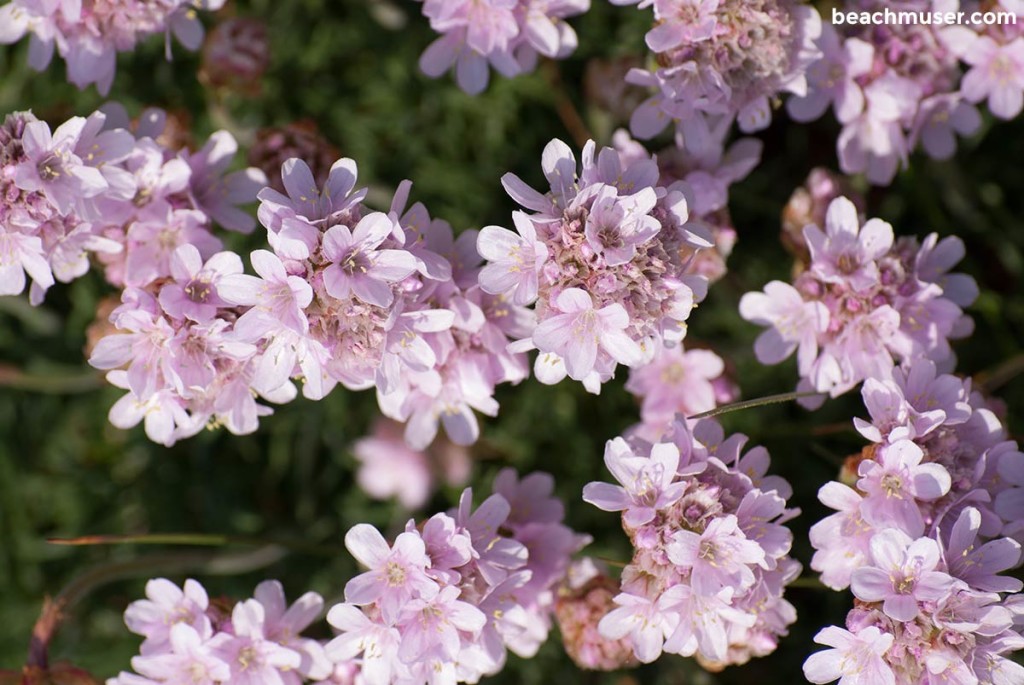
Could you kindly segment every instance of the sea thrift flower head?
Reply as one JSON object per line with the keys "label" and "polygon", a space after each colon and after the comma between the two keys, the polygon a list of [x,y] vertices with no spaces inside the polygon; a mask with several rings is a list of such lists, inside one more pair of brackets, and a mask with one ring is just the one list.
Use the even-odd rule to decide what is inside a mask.
{"label": "sea thrift flower head", "polygon": [[[613,600],[618,607],[607,614],[599,624],[600,635],[609,640],[627,640],[639,661],[650,662],[664,651],[697,657],[715,669],[771,652],[796,615],[791,606],[782,599],[783,588],[799,574],[800,565],[788,557],[793,535],[781,524],[797,512],[787,509],[778,489],[763,490],[745,472],[741,455],[746,436],[725,436],[715,421],[701,420],[691,427],[681,420],[652,443],[635,436],[610,442],[605,460],[625,489],[594,482],[585,487],[584,498],[602,509],[624,511],[623,526],[634,546],[634,557],[622,572],[621,591]],[[755,475],[762,473],[759,463],[750,468]]]}
{"label": "sea thrift flower head", "polygon": [[[834,27],[826,24],[816,42],[822,56],[808,68],[808,91],[805,96],[789,99],[788,108],[792,117],[804,122],[820,117],[831,102],[842,130],[837,142],[841,169],[847,173],[864,173],[872,184],[887,185],[906,162],[910,150],[919,144],[934,158],[946,159],[955,152],[957,135],[969,136],[979,129],[982,120],[973,104],[987,99],[994,115],[1011,118],[1020,108],[1023,86],[1019,76],[1021,49],[1018,32],[1001,26],[963,25],[921,21],[880,25],[844,23]],[[951,10],[961,9],[959,3],[922,3],[922,17]],[[892,8],[880,0],[867,0],[849,4],[857,11],[869,13]],[[970,8],[989,9],[987,4],[971,3]]]}
{"label": "sea thrift flower head", "polygon": [[256,588],[255,598],[232,603],[226,598],[210,603],[201,585],[193,580],[186,581],[183,591],[166,579],[155,579],[146,584],[149,599],[135,602],[126,610],[125,619],[131,630],[147,635],[140,654],[131,660],[135,673],[124,673],[107,681],[109,685],[150,685],[160,683],[185,683],[203,685],[246,683],[265,683],[275,685],[299,685],[307,679],[318,681],[330,677],[335,665],[328,660],[320,643],[300,635],[320,614],[323,602],[316,593],[307,593],[289,608],[280,583],[266,580]]}
{"label": "sea thrift flower head", "polygon": [[[550,497],[553,481],[547,474],[530,474],[521,479],[509,469],[500,473],[495,486],[510,494],[514,507],[500,494],[492,494],[474,511],[470,488],[463,493],[458,510],[436,515],[419,525],[411,519],[391,549],[373,528],[360,523],[349,535],[365,539],[358,549],[374,549],[378,560],[360,559],[376,570],[351,580],[346,592],[347,602],[331,608],[327,620],[342,633],[325,647],[332,661],[358,660],[365,683],[432,682],[475,682],[502,669],[508,648],[524,657],[534,656],[550,629],[557,588],[565,582],[570,556],[590,539],[572,532],[562,524],[562,506]],[[378,593],[379,579],[394,578],[404,583],[423,572],[431,589],[415,586],[393,612],[384,608],[388,595]],[[402,550],[414,547],[414,565]]]}
{"label": "sea thrift flower head", "polygon": [[[688,223],[686,195],[678,188],[658,187],[657,165],[647,156],[625,161],[612,149],[597,151],[592,142],[585,146],[581,169],[569,147],[556,139],[543,150],[542,167],[551,190],[543,195],[509,173],[502,180],[511,197],[533,213],[513,215],[519,235],[490,226],[477,242],[489,263],[480,274],[482,288],[513,301],[530,301],[534,295],[533,276],[537,274],[536,301],[537,325],[511,348],[517,352],[535,348],[542,352],[534,369],[541,382],[554,383],[568,375],[593,391],[612,376],[617,365],[637,366],[650,358],[654,342],[677,343],[685,334],[685,319],[706,291],[707,279],[690,271],[695,253],[713,245],[704,229]],[[508,242],[506,249],[497,248],[499,238]]]}
{"label": "sea thrift flower head", "polygon": [[[927,260],[938,239],[930,236],[924,243],[905,238],[893,241],[891,226],[873,219],[860,226],[853,203],[844,198],[833,199],[826,217],[827,233],[812,225],[803,229],[811,255],[810,267],[798,275],[793,286],[774,281],[765,287],[765,293],[746,294],[739,305],[742,317],[769,327],[754,346],[761,363],[778,363],[799,347],[798,364],[802,388],[838,396],[868,377],[884,380],[892,377],[894,364],[910,365],[915,359],[926,358],[945,366],[953,359],[948,340],[966,335],[972,325],[961,309],[976,292],[970,279],[944,274],[951,265],[946,258],[957,254],[955,237],[944,247],[943,268],[931,269]],[[942,282],[952,284],[948,296]]]}
{"label": "sea thrift flower head", "polygon": [[[195,51],[202,44],[203,28],[196,14],[196,9],[218,10],[224,0],[164,0],[158,3],[135,2],[99,3],[83,3],[76,0],[66,0],[59,2],[38,2],[34,0],[14,0],[0,9],[0,22],[5,30],[0,33],[0,43],[15,43],[26,34],[31,34],[30,66],[39,71],[44,70],[50,62],[55,47],[66,62],[68,79],[82,90],[94,82],[102,95],[109,91],[115,75],[117,53],[133,50],[138,42],[153,34],[174,34],[187,49]],[[168,59],[171,45],[168,41]]]}
{"label": "sea thrift flower head", "polygon": [[806,93],[806,68],[822,53],[813,43],[822,32],[821,20],[814,8],[785,0],[767,0],[750,3],[737,0],[697,0],[679,3],[657,0],[653,3],[656,25],[647,35],[647,45],[654,51],[658,68],[653,71],[635,69],[626,78],[636,85],[657,86],[658,92],[635,111],[631,121],[632,132],[640,138],[654,137],[672,120],[687,149],[699,150],[707,144],[710,130],[719,119],[738,120],[742,131],[751,132],[765,128],[771,120],[769,100],[782,92]]}
{"label": "sea thrift flower head", "polygon": [[468,2],[464,0],[424,0],[423,13],[430,21],[431,27],[441,35],[423,53],[419,62],[420,70],[434,79],[454,67],[457,85],[471,95],[479,94],[488,86],[490,66],[508,78],[533,70],[539,56],[558,59],[567,58],[576,48],[577,36],[565,19],[586,12],[589,8],[589,0],[486,0],[482,2]]}

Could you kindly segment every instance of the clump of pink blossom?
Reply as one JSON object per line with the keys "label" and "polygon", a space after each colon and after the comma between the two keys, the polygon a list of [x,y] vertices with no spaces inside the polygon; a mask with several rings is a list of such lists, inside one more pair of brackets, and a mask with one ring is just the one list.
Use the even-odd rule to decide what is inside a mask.
{"label": "clump of pink blossom", "polygon": [[647,363],[659,343],[676,344],[685,336],[688,314],[706,293],[707,279],[691,270],[697,251],[713,245],[703,229],[688,222],[687,200],[682,184],[660,187],[657,164],[648,157],[623,163],[618,152],[588,143],[583,150],[581,167],[567,145],[555,139],[545,147],[541,165],[551,190],[541,194],[510,173],[502,181],[512,198],[531,212],[513,212],[515,231],[492,225],[481,230],[476,246],[488,263],[479,273],[480,286],[486,292],[517,305],[535,304],[536,323],[523,332],[511,350],[540,350],[534,370],[540,382],[553,384],[568,376],[595,392],[613,375],[619,363],[632,368]]}
{"label": "clump of pink blossom", "polygon": [[327,620],[341,633],[325,647],[328,656],[338,662],[356,661],[365,685],[387,685],[404,682],[474,682],[503,668],[508,649],[523,657],[534,656],[550,630],[557,590],[569,568],[570,556],[589,541],[562,524],[564,513],[561,502],[552,496],[553,480],[548,474],[533,473],[520,480],[512,469],[505,469],[495,478],[495,492],[474,508],[472,488],[465,491],[456,510],[436,515],[419,525],[412,520],[390,545],[373,526],[358,524],[346,536],[346,547],[368,571],[351,579],[345,589],[345,602],[330,608]]}
{"label": "clump of pink blossom", "polygon": [[323,612],[323,599],[310,591],[288,606],[283,588],[277,581],[264,581],[257,586],[253,597],[223,608],[211,601],[202,585],[189,578],[181,589],[166,578],[150,580],[146,586],[146,598],[132,603],[125,612],[125,622],[131,631],[145,638],[138,655],[132,658],[132,671],[107,680],[107,685],[148,685],[190,683],[197,685],[245,685],[253,683],[264,685],[298,685],[305,682],[328,682],[336,667],[327,657],[323,644],[302,634]]}
{"label": "clump of pink blossom", "polygon": [[179,244],[192,243],[210,257],[221,245],[212,232],[214,223],[233,230],[250,231],[255,222],[235,206],[253,200],[263,177],[256,169],[226,173],[237,145],[227,132],[216,132],[202,150],[192,153],[169,150],[155,141],[162,128],[163,114],[153,109],[136,136],[128,131],[128,116],[116,105],[86,117],[75,117],[53,129],[27,112],[8,115],[0,129],[0,193],[5,198],[0,209],[0,294],[20,295],[31,277],[30,300],[37,305],[55,281],[68,283],[89,271],[91,258],[103,264],[105,278],[116,286],[142,286],[170,276],[170,255]]}
{"label": "clump of pink blossom", "polygon": [[1004,574],[1021,564],[1021,507],[1008,504],[1020,500],[1024,455],[1006,438],[1006,431],[968,380],[937,372],[934,364],[923,358],[885,380],[867,379],[862,393],[871,421],[855,419],[857,430],[873,443],[859,463],[855,488],[833,481],[821,488],[818,499],[837,512],[812,526],[809,537],[816,550],[810,566],[821,573],[822,583],[837,590],[849,587],[858,601],[847,619],[847,630],[829,626],[815,640],[832,648],[814,655],[805,663],[805,675],[816,684],[869,673],[871,682],[1016,682],[1024,678],[1024,668],[1007,658],[1007,653],[1024,647],[1013,606],[1024,583]]}
{"label": "clump of pink blossom", "polygon": [[565,20],[589,11],[590,0],[423,0],[423,13],[429,20],[432,29],[441,34],[422,54],[419,64],[424,74],[436,78],[453,68],[457,84],[462,90],[474,96],[487,87],[491,67],[507,78],[532,71],[540,58],[562,59],[574,53],[578,41],[575,31]]}
{"label": "clump of pink blossom", "polygon": [[747,437],[738,434],[726,438],[718,423],[702,419],[691,428],[682,420],[653,444],[635,436],[608,442],[604,461],[620,485],[596,482],[584,487],[584,499],[605,511],[622,511],[623,526],[634,547],[634,557],[622,572],[620,593],[613,599],[617,606],[599,622],[600,635],[610,640],[627,639],[640,662],[652,662],[664,652],[696,657],[704,664],[716,667],[741,663],[771,653],[796,617],[794,608],[783,597],[784,588],[800,574],[801,565],[789,556],[793,535],[784,524],[799,512],[786,506],[790,486],[775,476],[766,477],[768,454],[761,446],[742,453]]}
{"label": "clump of pink blossom", "polygon": [[948,272],[964,255],[963,243],[956,237],[939,238],[934,233],[921,241],[911,237],[896,239],[891,225],[875,217],[862,224],[854,204],[842,196],[830,202],[823,230],[812,223],[802,231],[810,253],[810,263],[792,284],[772,280],[762,292],[746,293],[739,304],[742,317],[767,328],[756,341],[755,349],[759,362],[777,364],[796,352],[801,388],[838,396],[867,378],[885,379],[891,377],[894,366],[925,358],[950,369],[956,361],[949,340],[967,336],[973,328],[973,322],[962,310],[977,297],[977,286],[969,276]]}
{"label": "clump of pink blossom", "polygon": [[0,8],[0,44],[10,44],[30,35],[29,63],[37,72],[46,69],[52,59],[55,48],[66,63],[68,80],[81,89],[95,82],[100,93],[108,94],[115,75],[117,53],[134,50],[138,42],[156,34],[165,34],[170,58],[170,34],[174,35],[187,49],[194,51],[202,44],[204,30],[195,10],[219,10],[225,0],[12,0]]}
{"label": "clump of pink blossom", "polygon": [[[822,21],[814,7],[789,0],[653,0],[640,6],[653,6],[656,25],[646,36],[647,45],[654,53],[655,69],[633,69],[627,76],[627,82],[652,89],[656,93],[634,111],[630,124],[633,134],[644,139],[658,135],[668,124],[674,124],[678,143],[695,152],[705,147],[712,137],[710,131],[723,124],[728,128],[735,119],[743,132],[751,133],[767,127],[771,120],[772,101],[785,91],[802,95],[807,89],[806,74],[808,65],[821,54],[814,43],[822,32]],[[634,4],[635,0],[616,0],[616,4]]]}
{"label": "clump of pink blossom", "polygon": [[[846,173],[864,173],[872,184],[888,185],[914,149],[920,146],[933,159],[948,159],[956,152],[957,138],[975,133],[982,125],[977,105],[986,102],[993,115],[1006,120],[1016,117],[1024,106],[1024,40],[1019,4],[1014,0],[987,2],[955,2],[943,1],[904,3],[906,9],[928,17],[931,21],[875,24],[824,24],[816,43],[821,55],[807,70],[807,93],[788,100],[788,112],[801,123],[819,118],[831,106],[842,129],[837,141],[840,168]],[[959,9],[965,18],[985,13],[1017,15],[1017,22],[946,23],[932,18]],[[893,5],[882,0],[847,0],[840,10],[870,13],[893,10]]]}
{"label": "clump of pink blossom", "polygon": [[[406,207],[410,183],[400,185],[388,212],[373,212],[362,203],[366,190],[356,188],[357,167],[350,158],[336,161],[321,189],[305,162],[293,158],[282,166],[283,193],[268,187],[259,192],[259,221],[265,226],[271,250],[254,250],[249,259],[257,275],[244,274],[240,257],[230,252],[216,253],[221,243],[205,230],[207,214],[238,227],[253,220],[232,206],[239,181],[250,182],[249,171],[219,178],[234,149],[232,140],[216,136],[203,150],[166,161],[150,138],[129,168],[147,188],[140,202],[129,203],[138,216],[124,234],[127,259],[107,263],[108,277],[127,286],[112,321],[121,332],[100,341],[90,362],[109,371],[111,382],[130,391],[111,413],[113,423],[124,428],[145,419],[148,436],[165,445],[198,432],[203,426],[225,426],[234,433],[250,433],[270,408],[255,401],[288,402],[298,394],[320,400],[339,383],[354,391],[375,387],[384,415],[406,423],[406,440],[413,449],[426,449],[442,424],[452,441],[463,446],[474,442],[480,430],[473,410],[496,415],[495,385],[522,380],[527,374],[525,355],[508,352],[506,345],[529,329],[531,313],[482,291],[476,283],[475,233],[468,232],[456,241],[448,224],[431,218],[421,203]],[[184,209],[175,198],[187,189],[199,209]]]}

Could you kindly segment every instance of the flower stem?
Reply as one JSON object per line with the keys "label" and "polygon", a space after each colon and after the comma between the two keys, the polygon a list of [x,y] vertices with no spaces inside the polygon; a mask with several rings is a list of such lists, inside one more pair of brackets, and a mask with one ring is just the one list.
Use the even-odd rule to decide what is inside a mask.
{"label": "flower stem", "polygon": [[231,545],[260,546],[273,545],[302,553],[320,556],[333,557],[340,553],[340,549],[295,540],[259,538],[255,537],[197,533],[159,533],[155,534],[121,535],[91,535],[72,538],[48,538],[47,543],[64,546],[122,545],[136,544],[145,545],[169,545],[215,547],[222,547]]}
{"label": "flower stem", "polygon": [[711,410],[687,417],[689,419],[697,419],[710,417],[745,409],[786,402],[808,397],[823,397],[823,393],[813,392],[791,392],[766,396],[765,397],[741,401],[721,406]]}

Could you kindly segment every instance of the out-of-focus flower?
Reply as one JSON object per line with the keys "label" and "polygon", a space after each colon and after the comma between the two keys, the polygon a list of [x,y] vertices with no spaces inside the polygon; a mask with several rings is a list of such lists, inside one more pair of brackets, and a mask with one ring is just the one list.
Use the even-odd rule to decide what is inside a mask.
{"label": "out-of-focus flower", "polygon": [[207,37],[203,47],[200,78],[215,88],[223,88],[246,95],[254,96],[259,94],[261,87],[261,79],[270,62],[270,42],[266,24],[259,19],[248,17],[231,17],[218,22]]}

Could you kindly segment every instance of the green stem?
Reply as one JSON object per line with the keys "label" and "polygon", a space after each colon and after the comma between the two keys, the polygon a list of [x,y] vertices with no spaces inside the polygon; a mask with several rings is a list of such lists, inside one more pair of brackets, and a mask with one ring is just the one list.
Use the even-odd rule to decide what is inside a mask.
{"label": "green stem", "polygon": [[311,555],[334,557],[340,553],[340,548],[334,548],[293,540],[260,538],[248,536],[237,536],[221,534],[186,533],[159,533],[155,534],[120,535],[92,535],[73,538],[47,538],[49,544],[68,546],[119,545],[139,544],[144,545],[169,545],[215,547],[222,547],[231,545],[260,546],[272,545]]}
{"label": "green stem", "polygon": [[792,401],[802,398],[813,397],[823,397],[823,393],[813,392],[791,392],[767,396],[760,398],[736,402],[718,407],[714,409],[687,417],[689,419],[697,419],[711,417],[740,410],[774,404]]}

